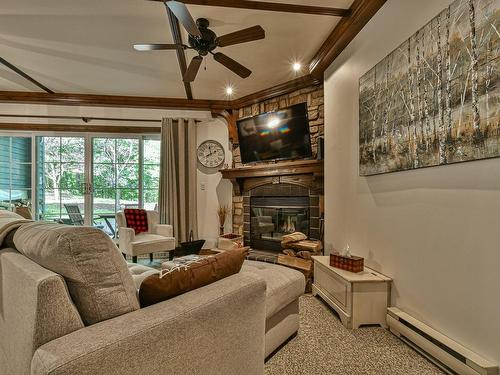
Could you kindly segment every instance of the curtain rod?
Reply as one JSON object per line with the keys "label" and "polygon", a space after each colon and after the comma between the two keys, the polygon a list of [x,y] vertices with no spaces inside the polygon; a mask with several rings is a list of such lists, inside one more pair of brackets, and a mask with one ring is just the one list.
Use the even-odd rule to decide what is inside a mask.
{"label": "curtain rod", "polygon": [[[26,118],[30,118],[63,119],[72,119],[81,120],[86,123],[88,123],[93,120],[100,121],[111,121],[134,122],[142,122],[161,123],[161,119],[157,120],[151,119],[140,119],[118,118],[101,117],[81,116],[55,115],[29,115],[7,114],[0,114],[0,117]],[[195,119],[196,122],[201,122],[201,120]]]}

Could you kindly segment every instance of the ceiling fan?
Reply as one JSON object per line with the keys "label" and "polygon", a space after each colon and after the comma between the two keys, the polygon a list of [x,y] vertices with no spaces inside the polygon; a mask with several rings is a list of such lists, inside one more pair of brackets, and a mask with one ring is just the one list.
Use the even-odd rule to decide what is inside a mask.
{"label": "ceiling fan", "polygon": [[213,31],[208,28],[209,24],[208,19],[200,18],[195,22],[184,3],[177,1],[166,1],[165,6],[171,11],[184,27],[189,35],[188,41],[189,45],[177,44],[148,43],[134,44],[134,49],[138,51],[193,49],[199,54],[193,58],[185,72],[183,78],[183,82],[194,82],[204,57],[211,53],[217,62],[218,62],[241,77],[246,78],[251,75],[252,71],[221,52],[212,52],[217,48],[248,42],[265,38],[265,30],[260,26],[255,26],[218,37]]}

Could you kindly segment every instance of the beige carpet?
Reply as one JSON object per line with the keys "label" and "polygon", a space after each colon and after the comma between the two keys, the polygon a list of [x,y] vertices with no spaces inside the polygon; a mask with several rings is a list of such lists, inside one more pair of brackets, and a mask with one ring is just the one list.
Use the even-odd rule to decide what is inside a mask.
{"label": "beige carpet", "polygon": [[445,374],[435,366],[388,331],[379,327],[363,327],[357,330],[347,330],[332,310],[320,300],[310,295],[306,295],[300,298],[300,327],[299,334],[287,344],[266,363],[265,370],[265,375],[328,375],[352,375],[363,374],[378,375],[401,374],[408,375]]}

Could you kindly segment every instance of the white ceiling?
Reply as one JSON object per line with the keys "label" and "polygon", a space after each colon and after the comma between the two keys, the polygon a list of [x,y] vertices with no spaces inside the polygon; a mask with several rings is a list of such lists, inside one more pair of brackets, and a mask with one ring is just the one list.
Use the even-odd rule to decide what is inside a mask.
{"label": "white ceiling", "polygon": [[[163,3],[140,0],[0,0],[0,56],[17,66],[56,92],[120,95],[172,97],[186,97],[175,51],[136,52],[131,48],[134,42],[157,42],[172,43],[172,38],[165,9]],[[206,58],[196,80],[192,85],[194,97],[200,99],[226,99],[224,91],[225,84],[232,84],[235,90],[234,97],[240,97],[284,82],[297,76],[290,70],[290,62],[296,59],[306,63],[310,60],[339,20],[335,17],[187,5],[194,18],[203,17],[209,19],[211,28],[218,36],[258,24],[266,30],[266,39],[219,50],[251,69],[253,74],[244,80],[217,63],[210,57]],[[0,90],[27,91],[41,91],[37,87],[6,68],[0,66]],[[354,0],[273,0],[277,2],[348,8]],[[194,51],[186,51],[188,62],[194,55]],[[187,35],[184,31],[183,40],[187,44]]]}

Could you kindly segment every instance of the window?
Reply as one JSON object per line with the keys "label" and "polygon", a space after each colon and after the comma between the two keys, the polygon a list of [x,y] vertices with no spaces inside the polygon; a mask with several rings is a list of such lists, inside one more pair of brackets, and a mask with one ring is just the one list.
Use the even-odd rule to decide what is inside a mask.
{"label": "window", "polygon": [[161,148],[159,139],[144,139],[143,173],[143,206],[145,209],[152,210],[157,206],[158,202],[159,185],[160,165],[160,154]]}
{"label": "window", "polygon": [[12,210],[17,206],[31,206],[32,200],[32,182],[31,174],[32,168],[31,145],[31,138],[27,137],[22,137],[0,136],[0,209],[7,209]]}

